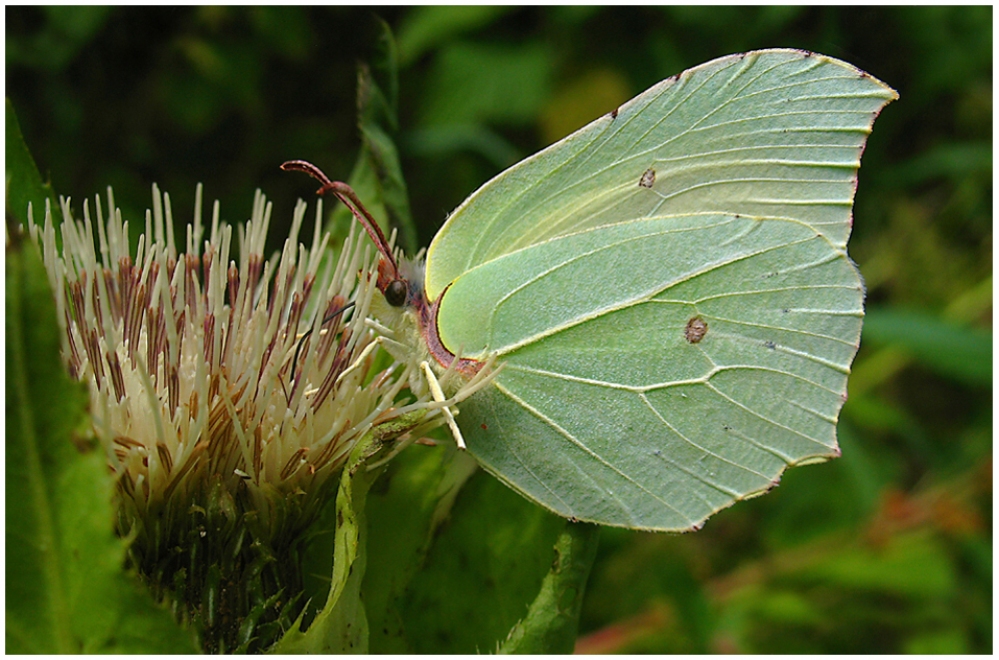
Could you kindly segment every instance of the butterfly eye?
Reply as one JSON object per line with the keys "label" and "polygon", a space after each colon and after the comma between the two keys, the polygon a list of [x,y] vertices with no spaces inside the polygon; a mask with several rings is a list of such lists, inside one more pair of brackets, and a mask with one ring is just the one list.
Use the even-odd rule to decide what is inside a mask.
{"label": "butterfly eye", "polygon": [[384,295],[388,303],[394,307],[400,307],[404,305],[407,299],[408,287],[405,280],[398,279],[391,282],[385,290]]}

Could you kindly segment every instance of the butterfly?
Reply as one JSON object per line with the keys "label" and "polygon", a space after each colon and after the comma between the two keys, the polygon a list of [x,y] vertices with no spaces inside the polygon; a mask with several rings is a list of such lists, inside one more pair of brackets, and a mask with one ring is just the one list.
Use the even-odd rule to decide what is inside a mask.
{"label": "butterfly", "polygon": [[459,416],[449,419],[457,439],[485,469],[529,499],[569,519],[647,530],[693,531],[718,510],[774,488],[786,467],[838,457],[836,426],[863,320],[864,285],[846,250],[861,154],[877,114],[898,95],[888,86],[843,61],[801,50],[771,49],[723,57],[668,78],[571,135],[506,170],[479,188],[448,217],[421,262],[396,258],[373,218],[346,184],[331,181],[310,163],[294,160],[281,167],[312,173],[360,219],[381,251],[377,286],[396,315],[388,323],[413,359],[422,361],[430,389],[438,401],[494,363],[499,367],[483,387],[458,405]]}

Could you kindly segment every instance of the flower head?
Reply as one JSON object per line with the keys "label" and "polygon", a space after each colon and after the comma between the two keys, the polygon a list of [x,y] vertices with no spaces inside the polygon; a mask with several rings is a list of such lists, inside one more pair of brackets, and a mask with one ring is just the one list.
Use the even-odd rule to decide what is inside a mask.
{"label": "flower head", "polygon": [[[306,204],[296,206],[291,232],[281,252],[265,260],[263,250],[272,207],[258,191],[250,221],[236,230],[240,259],[231,258],[234,229],[221,223],[216,202],[209,227],[201,223],[201,187],[197,190],[194,220],[187,228],[183,251],[177,250],[169,196],[153,188],[153,204],[133,258],[128,227],[108,190],[106,218],[99,197],[94,218],[85,202],[82,221],[73,218],[68,201],[62,201],[61,251],[49,208],[42,227],[30,222],[32,235],[41,246],[63,329],[63,352],[72,376],[89,384],[94,429],[103,442],[118,482],[120,533],[133,537],[131,557],[143,574],[188,602],[197,617],[202,586],[214,561],[235,580],[254,560],[279,557],[315,518],[351,448],[378,424],[418,410],[427,414],[410,426],[431,422],[441,408],[424,398],[398,408],[396,401],[414,366],[397,363],[372,376],[377,344],[366,318],[375,289],[370,258],[359,248],[361,236],[348,238],[335,263],[327,263],[329,236],[320,234],[321,205],[310,250],[297,243]],[[295,587],[296,577],[278,565],[271,591]],[[177,556],[178,547],[200,552],[205,569]],[[197,545],[208,536],[209,552]]]}

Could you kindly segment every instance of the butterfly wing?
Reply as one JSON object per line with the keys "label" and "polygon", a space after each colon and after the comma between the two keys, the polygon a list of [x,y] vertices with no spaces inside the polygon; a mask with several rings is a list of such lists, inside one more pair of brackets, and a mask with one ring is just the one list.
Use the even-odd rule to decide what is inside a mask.
{"label": "butterfly wing", "polygon": [[428,249],[425,287],[431,301],[461,274],[498,256],[559,236],[590,228],[649,216],[712,212],[797,219],[813,226],[837,246],[845,247],[850,231],[852,202],[861,152],[878,111],[897,96],[889,87],[846,63],[825,56],[792,50],[766,50],[720,58],[665,80],[568,137],[501,173],[468,198],[450,217]]}
{"label": "butterfly wing", "polygon": [[702,214],[656,217],[591,229],[530,247],[483,264],[459,278],[443,297],[440,316],[444,344],[498,353],[504,366],[492,387],[462,403],[458,419],[470,450],[483,466],[523,494],[562,515],[588,521],[635,528],[679,530],[694,527],[718,509],[771,487],[787,465],[836,456],[835,421],[845,396],[847,374],[858,345],[863,311],[863,287],[856,269],[842,250],[806,224],[785,220]]}
{"label": "butterfly wing", "polygon": [[845,250],[861,150],[876,115],[895,92],[851,66],[822,56],[780,49],[722,58],[663,82],[618,109],[488,182],[453,214],[428,251],[426,290],[430,300],[442,295],[436,326],[446,348],[473,358],[497,353],[504,367],[491,387],[462,403],[458,420],[470,449],[483,466],[524,495],[565,516],[612,525],[659,530],[695,529],[714,511],[771,488],[787,466],[836,456],[835,423],[846,394],[846,378],[858,345],[863,311],[863,285]]}

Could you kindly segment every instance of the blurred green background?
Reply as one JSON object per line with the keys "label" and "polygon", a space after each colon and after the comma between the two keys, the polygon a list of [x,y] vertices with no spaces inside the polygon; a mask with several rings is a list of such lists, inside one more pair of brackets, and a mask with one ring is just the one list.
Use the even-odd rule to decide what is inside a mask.
{"label": "blurred green background", "polygon": [[595,652],[991,653],[992,649],[992,7],[863,8],[859,7],[617,8],[589,7],[248,8],[6,7],[6,94],[15,104],[27,144],[59,193],[79,201],[112,186],[127,217],[142,217],[153,181],[172,194],[175,213],[186,223],[197,182],[205,182],[207,199],[221,199],[223,218],[235,223],[248,218],[255,186],[275,201],[273,237],[281,237],[296,197],[308,197],[313,185],[276,169],[287,158],[311,159],[335,178],[348,177],[358,150],[355,96],[357,65],[372,56],[380,16],[397,36],[400,60],[398,140],[421,244],[426,246],[449,211],[486,179],[671,74],[721,55],[763,47],[798,47],[842,58],[897,88],[902,98],[882,112],[863,158],[850,250],[868,284],[869,314],[840,427],[843,458],[828,464],[791,470],[773,493],[720,512],[697,534],[670,536],[605,529],[585,602],[577,651]]}

